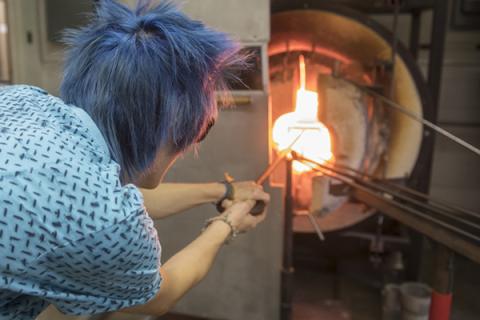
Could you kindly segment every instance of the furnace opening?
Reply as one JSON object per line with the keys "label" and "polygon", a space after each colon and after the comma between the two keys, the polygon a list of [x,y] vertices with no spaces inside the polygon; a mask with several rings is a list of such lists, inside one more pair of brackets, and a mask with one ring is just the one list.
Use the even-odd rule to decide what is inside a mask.
{"label": "furnace opening", "polygon": [[[278,156],[278,151],[288,147],[294,139],[300,140],[291,148],[305,157],[320,162],[343,166],[382,178],[407,178],[415,165],[421,142],[421,126],[399,114],[392,112],[380,102],[364,92],[362,86],[374,89],[408,107],[416,114],[422,114],[422,104],[416,81],[411,73],[408,59],[400,52],[392,65],[391,44],[376,31],[356,20],[333,12],[317,10],[299,10],[277,13],[272,18],[272,40],[269,46],[270,94],[271,157],[273,162]],[[305,215],[312,215],[321,224],[324,231],[335,231],[351,226],[371,216],[375,212],[362,204],[351,202],[348,196],[342,193],[337,181],[312,170],[312,164],[293,162],[294,203],[295,215],[294,230],[300,232],[313,232],[313,227]],[[272,185],[285,185],[285,167],[279,166],[270,179]]]}

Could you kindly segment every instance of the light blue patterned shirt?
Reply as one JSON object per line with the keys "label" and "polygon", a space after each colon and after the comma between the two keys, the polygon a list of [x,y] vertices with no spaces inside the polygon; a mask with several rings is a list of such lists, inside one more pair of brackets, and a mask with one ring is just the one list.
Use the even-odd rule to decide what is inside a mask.
{"label": "light blue patterned shirt", "polygon": [[0,87],[0,319],[33,319],[51,303],[66,314],[84,315],[116,310],[147,302],[158,292],[161,280],[159,273],[161,249],[155,228],[143,205],[143,199],[138,189],[132,185],[122,186],[119,179],[119,166],[111,158],[106,144],[100,132],[91,119],[83,110],[70,105],[38,88],[27,86]]}

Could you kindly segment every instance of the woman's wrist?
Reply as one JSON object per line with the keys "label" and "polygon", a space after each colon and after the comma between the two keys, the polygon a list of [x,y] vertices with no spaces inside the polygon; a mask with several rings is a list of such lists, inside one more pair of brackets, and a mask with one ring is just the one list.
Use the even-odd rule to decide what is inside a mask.
{"label": "woman's wrist", "polygon": [[208,223],[208,224],[204,229],[202,233],[207,235],[211,237],[211,241],[217,242],[218,244],[222,245],[228,241],[228,240],[231,236],[233,232],[232,228],[228,224],[221,220],[215,220]]}
{"label": "woman's wrist", "polygon": [[209,183],[205,185],[205,189],[207,198],[208,198],[207,202],[211,203],[215,203],[222,199],[224,196],[226,192],[226,188],[225,184],[218,182],[214,182],[216,183]]}

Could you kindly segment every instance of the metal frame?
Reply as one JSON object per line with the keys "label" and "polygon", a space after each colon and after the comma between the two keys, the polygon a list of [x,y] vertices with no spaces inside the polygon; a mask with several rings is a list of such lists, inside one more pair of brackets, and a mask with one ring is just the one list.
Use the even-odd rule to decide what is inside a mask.
{"label": "metal frame", "polygon": [[362,202],[374,207],[411,228],[420,232],[437,242],[435,259],[434,282],[434,290],[432,297],[431,320],[449,319],[451,307],[454,269],[454,251],[480,264],[480,214],[439,202],[426,194],[366,175],[359,171],[343,166],[322,164],[293,153],[293,159],[314,164],[316,169],[324,174],[342,182],[350,188],[352,196]]}
{"label": "metal frame", "polygon": [[[408,14],[412,15],[409,48],[413,61],[418,58],[420,47],[420,31],[423,11],[433,10],[432,29],[429,58],[427,83],[430,96],[422,97],[424,108],[424,118],[433,123],[437,123],[438,105],[440,92],[444,50],[448,13],[448,1],[442,0],[427,0],[423,1],[403,1],[399,11],[403,14]],[[285,207],[284,254],[284,261],[282,275],[282,307],[281,320],[291,319],[292,277],[292,240],[293,232],[291,224],[291,219],[293,215],[291,189],[291,172],[287,170],[287,175]],[[412,178],[408,182],[409,187],[425,193],[429,192],[435,138],[433,134],[425,133],[417,163],[412,173]],[[434,273],[438,275],[435,281],[434,286],[437,291],[443,293],[451,293],[453,268],[453,258],[443,259],[442,257],[453,257],[453,253],[441,245],[436,252],[436,269]],[[420,269],[423,246],[423,238],[421,234],[413,233],[409,267],[407,274],[409,279],[417,279],[420,273]],[[325,4],[332,5],[332,1],[326,0],[293,0],[288,1],[274,0],[272,4],[272,11],[274,12],[304,8],[316,8]],[[340,10],[359,9],[365,13],[378,14],[393,14],[393,7],[375,7],[369,8],[364,5],[360,5],[361,1],[342,1],[341,6],[338,1],[333,5]],[[435,240],[441,240],[441,235],[437,237],[434,232],[423,233]],[[402,223],[402,215],[397,215],[396,219]],[[364,201],[368,200],[361,195]]]}
{"label": "metal frame", "polygon": [[292,319],[292,306],[294,273],[293,260],[293,227],[294,207],[292,173],[292,160],[287,158],[286,169],[286,176],[284,205],[285,210],[284,219],[283,244],[283,258],[281,276],[281,307],[280,320],[288,320]]}
{"label": "metal frame", "polygon": [[322,164],[293,153],[293,159],[313,164],[316,170],[341,182],[350,189],[350,195],[362,202],[380,210],[390,216],[408,226],[428,236],[439,243],[463,255],[480,264],[480,213],[448,205],[436,200],[425,194],[363,173],[359,171],[345,166],[332,164]]}

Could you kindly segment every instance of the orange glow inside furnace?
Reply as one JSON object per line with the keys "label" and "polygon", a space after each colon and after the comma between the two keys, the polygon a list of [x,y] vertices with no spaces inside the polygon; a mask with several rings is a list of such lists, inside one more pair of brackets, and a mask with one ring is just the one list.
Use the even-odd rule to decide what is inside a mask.
{"label": "orange glow inside furnace", "polygon": [[[306,90],[306,70],[304,57],[300,55],[300,60],[299,64],[300,70],[300,87],[296,93],[296,104],[295,111],[280,116],[275,122],[272,133],[272,138],[276,148],[280,152],[290,149],[305,157],[323,164],[333,158],[330,132],[326,126],[318,120],[318,93],[314,91]],[[296,173],[303,173],[312,170],[311,166],[295,161],[293,164],[293,168]]]}

